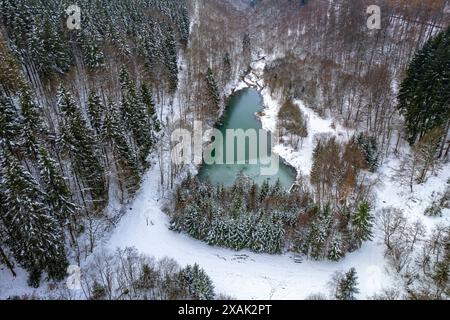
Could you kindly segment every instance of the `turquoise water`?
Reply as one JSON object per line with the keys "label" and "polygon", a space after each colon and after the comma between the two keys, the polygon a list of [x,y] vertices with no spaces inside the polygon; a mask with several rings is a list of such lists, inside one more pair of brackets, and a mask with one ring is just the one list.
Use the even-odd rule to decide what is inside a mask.
{"label": "turquoise water", "polygon": [[[236,178],[240,173],[252,178],[256,183],[261,184],[267,179],[272,185],[279,179],[282,184],[285,188],[289,188],[294,182],[297,174],[293,168],[283,163],[282,159],[279,159],[278,171],[274,174],[268,175],[262,175],[262,168],[269,168],[270,161],[275,161],[276,157],[270,154],[261,156],[259,147],[257,157],[257,164],[249,164],[249,152],[250,146],[247,141],[245,149],[246,149],[245,164],[237,164],[237,160],[234,164],[213,164],[211,165],[204,163],[201,168],[199,173],[199,177],[214,184],[222,184],[225,186],[233,185]],[[258,91],[254,89],[243,89],[235,94],[230,100],[223,122],[218,129],[223,135],[224,139],[223,144],[227,144],[226,133],[226,129],[244,129],[242,130],[254,129],[258,130],[262,129],[261,123],[254,113],[262,111],[262,98]],[[222,153],[220,149],[212,154],[217,158],[226,159],[226,147],[224,147]],[[270,138],[268,138],[268,149],[270,152]],[[238,147],[235,146],[235,152]]]}

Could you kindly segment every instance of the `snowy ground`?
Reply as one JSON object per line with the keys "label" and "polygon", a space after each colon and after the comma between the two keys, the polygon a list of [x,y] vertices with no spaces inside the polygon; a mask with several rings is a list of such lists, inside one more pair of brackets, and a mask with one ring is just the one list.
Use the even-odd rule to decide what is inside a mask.
{"label": "snowy ground", "polygon": [[184,235],[170,231],[168,218],[160,209],[160,199],[156,192],[159,181],[158,171],[156,167],[148,173],[142,188],[133,205],[131,210],[119,224],[107,245],[110,248],[133,246],[143,253],[151,255],[157,258],[168,257],[174,258],[181,265],[197,263],[210,275],[216,287],[216,291],[241,299],[301,299],[306,297],[312,292],[327,292],[327,283],[335,270],[346,270],[352,267],[356,267],[360,279],[361,299],[374,293],[390,283],[383,271],[384,265],[382,247],[373,242],[365,244],[362,250],[350,255],[340,263],[305,261],[299,264],[294,262],[292,254],[275,256],[255,254],[247,251],[236,252],[231,250],[213,247]]}
{"label": "snowy ground", "polygon": [[[159,180],[158,170],[155,166],[148,174],[132,209],[120,223],[106,246],[111,248],[133,246],[142,252],[159,258],[166,257],[174,258],[181,265],[197,263],[210,275],[216,287],[217,292],[227,294],[239,299],[302,299],[315,292],[328,293],[327,283],[334,272],[355,267],[359,277],[360,298],[366,298],[385,288],[396,286],[396,279],[388,274],[384,257],[381,233],[376,228],[373,242],[366,242],[361,249],[348,255],[341,262],[319,262],[306,260],[301,263],[295,263],[292,254],[274,256],[257,254],[247,251],[237,252],[227,249],[213,247],[184,235],[170,231],[168,217],[160,210],[161,200],[157,193]],[[431,203],[433,191],[440,192],[444,190],[446,182],[450,177],[449,165],[442,169],[439,175],[429,179],[426,184],[417,187],[412,194],[394,178],[399,166],[398,160],[391,158],[380,170],[379,175],[380,182],[375,189],[376,198],[375,211],[387,206],[403,209],[411,220],[421,219],[428,228],[440,222],[449,223],[449,212],[445,212],[443,218],[428,218],[423,215],[423,211]],[[352,136],[353,132],[338,125],[332,126],[332,119],[322,119],[300,101],[295,101],[309,118],[309,137],[305,140],[302,151],[296,153],[288,147],[281,145],[275,146],[274,150],[301,173],[308,175],[312,164],[311,157],[314,144],[313,138],[316,134],[328,133],[345,140]],[[265,88],[262,92],[265,109],[262,117],[263,129],[274,131],[280,103],[272,98]],[[254,71],[247,78],[245,82],[263,87],[262,74],[265,62],[261,60],[253,65]],[[236,86],[240,89],[246,86],[243,81]]]}
{"label": "snowy ground", "polygon": [[[169,257],[174,259],[181,265],[197,263],[212,277],[217,293],[222,293],[240,299],[302,299],[313,293],[328,293],[327,283],[334,271],[345,271],[354,266],[358,272],[360,293],[358,298],[364,299],[385,288],[398,285],[396,277],[388,274],[384,257],[380,231],[376,229],[373,241],[365,243],[361,249],[348,255],[340,262],[319,262],[307,260],[296,264],[292,254],[287,254],[274,256],[257,254],[247,251],[238,252],[227,249],[213,247],[184,235],[170,231],[168,217],[160,210],[165,199],[161,194],[159,164],[155,161],[154,166],[146,175],[141,189],[129,210],[112,233],[109,239],[105,239],[104,246],[111,249],[134,246],[141,252],[158,258]],[[404,210],[408,218],[413,220],[420,219],[430,228],[437,223],[450,223],[450,212],[445,211],[443,218],[431,218],[423,216],[423,212],[433,199],[433,191],[440,192],[444,190],[446,182],[450,177],[450,164],[441,169],[438,176],[431,177],[426,184],[416,187],[413,194],[395,178],[400,163],[394,158],[390,158],[379,171],[379,182],[375,189],[376,196],[375,211],[387,206],[393,206]],[[314,145],[313,137],[317,134],[324,133],[334,134],[341,139],[348,139],[353,133],[338,125],[332,126],[332,119],[322,119],[310,109],[304,106],[301,101],[295,101],[309,118],[309,137],[305,140],[302,151],[296,152],[282,145],[275,146],[275,151],[300,172],[305,175],[309,174],[312,165],[311,156]],[[48,291],[46,285],[37,290],[26,287],[26,273],[19,269],[19,276],[15,279],[10,276],[7,270],[0,271],[0,299],[17,294],[44,294]],[[276,116],[280,106],[279,102],[272,98],[265,88],[262,92],[265,109],[262,119],[263,126],[266,130],[273,131],[276,123]],[[254,72],[247,77],[246,82],[262,84],[261,72],[264,68],[264,61],[259,61],[253,65]],[[244,82],[235,82],[235,88],[241,89],[247,86]],[[174,101],[175,110],[178,103]]]}

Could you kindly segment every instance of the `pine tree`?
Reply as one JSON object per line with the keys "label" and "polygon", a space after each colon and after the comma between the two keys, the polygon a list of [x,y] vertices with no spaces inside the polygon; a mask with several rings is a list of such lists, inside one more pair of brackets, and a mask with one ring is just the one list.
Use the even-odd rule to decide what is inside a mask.
{"label": "pine tree", "polygon": [[222,81],[223,85],[227,84],[230,80],[232,75],[232,71],[231,58],[229,52],[227,52],[224,57],[223,60],[223,77]]}
{"label": "pine tree", "polygon": [[59,221],[62,226],[64,226],[68,223],[76,223],[77,219],[77,210],[76,206],[72,201],[72,194],[64,178],[58,169],[55,161],[50,156],[46,148],[40,147],[38,151],[38,165],[40,173],[40,178],[45,192],[48,205],[52,208],[53,216]]}
{"label": "pine tree", "polygon": [[251,41],[250,36],[247,32],[246,34],[244,34],[242,42],[242,48],[243,53],[244,61],[246,64],[250,64],[251,62],[252,56]]}
{"label": "pine tree", "polygon": [[378,145],[377,141],[375,137],[366,135],[362,133],[357,137],[357,142],[359,146],[363,152],[365,156],[365,158],[369,166],[370,171],[375,172],[378,167],[379,163],[379,158]]}
{"label": "pine tree", "polygon": [[213,284],[211,280],[204,270],[200,268],[196,263],[194,266],[190,266],[190,265],[185,268],[181,272],[186,283],[191,297],[196,300],[211,300],[215,298],[214,288]]}
{"label": "pine tree", "polygon": [[258,253],[265,253],[276,254],[281,253],[282,247],[282,242],[284,233],[282,225],[280,221],[273,222],[269,220],[264,219],[257,224],[254,229],[252,234],[251,245],[252,250]]}
{"label": "pine tree", "polygon": [[36,181],[11,154],[6,151],[1,153],[2,167],[2,177],[1,184],[4,190],[5,198],[5,205],[8,209],[3,219],[8,233],[8,243],[17,262],[30,272],[29,284],[35,287],[39,286],[40,274],[45,270],[51,279],[60,280],[65,276],[68,263],[66,257],[62,232],[48,205],[48,200]]}
{"label": "pine tree", "polygon": [[22,143],[22,129],[21,124],[22,120],[16,110],[12,104],[7,98],[0,95],[0,145],[3,149],[3,147],[14,148],[19,147]]}
{"label": "pine tree", "polygon": [[60,127],[61,135],[58,140],[58,144],[66,151],[72,160],[76,172],[83,180],[85,184],[89,187],[94,203],[94,208],[98,210],[102,210],[107,200],[108,192],[105,179],[103,167],[99,156],[96,152],[96,146],[94,137],[82,115],[71,94],[62,86],[58,93],[58,105],[63,115],[62,122]]}
{"label": "pine tree", "polygon": [[359,293],[358,284],[358,279],[355,268],[351,268],[345,275],[338,278],[336,291],[335,294],[335,298],[338,300],[356,300],[355,295]]}
{"label": "pine tree", "polygon": [[277,179],[276,183],[275,184],[271,189],[270,194],[271,197],[278,198],[282,196],[283,194],[283,187],[281,183],[280,179]]}
{"label": "pine tree", "polygon": [[88,114],[91,125],[97,135],[101,134],[102,123],[104,115],[104,106],[102,102],[100,97],[93,91],[91,91],[88,98],[88,102],[87,104],[88,110]]}
{"label": "pine tree", "polygon": [[218,246],[227,246],[228,241],[229,237],[229,226],[227,222],[225,222],[220,216],[213,220],[213,221],[209,230],[208,229],[208,234],[206,240],[208,244]]}
{"label": "pine tree", "polygon": [[279,254],[282,252],[284,235],[284,231],[282,222],[280,220],[276,220],[274,221],[270,221],[268,225],[269,229],[268,249],[267,252],[271,254]]}
{"label": "pine tree", "polygon": [[99,45],[99,42],[95,35],[96,32],[92,30],[92,27],[83,27],[79,40],[80,45],[83,55],[83,59],[85,64],[88,68],[93,69],[104,67],[105,63],[105,58],[104,54]]}
{"label": "pine tree", "polygon": [[41,111],[36,102],[32,100],[31,93],[26,89],[21,91],[20,100],[21,108],[23,119],[23,147],[26,158],[35,160],[38,156],[38,149],[41,144],[48,140],[48,136],[49,134],[47,126],[42,116]]}
{"label": "pine tree", "polygon": [[30,46],[29,50],[38,70],[39,74],[45,79],[49,79],[55,73],[63,73],[67,72],[72,62],[72,58],[67,47],[68,42],[61,38],[58,28],[48,18],[44,18],[43,23],[34,26],[33,36],[30,42],[29,41]]}
{"label": "pine tree", "polygon": [[147,115],[149,121],[148,125],[150,129],[151,128],[156,132],[160,132],[161,130],[161,126],[156,112],[155,105],[152,94],[148,87],[144,84],[142,84],[141,89],[141,95],[144,106],[146,107]]}
{"label": "pine tree", "polygon": [[330,232],[331,214],[331,209],[330,204],[327,204],[316,218],[316,219],[313,223],[309,241],[311,248],[310,254],[312,258],[318,260],[326,258],[326,254],[327,254],[325,246]]}
{"label": "pine tree", "polygon": [[405,118],[408,134],[408,140],[412,146],[428,132],[439,126],[445,127],[450,118],[450,84],[448,80],[450,76],[450,26],[448,28],[429,40],[421,50],[417,52],[409,67],[405,80],[402,82],[398,98],[399,102],[398,108]]}
{"label": "pine tree", "polygon": [[151,130],[148,126],[149,122],[146,109],[139,96],[134,83],[131,79],[129,74],[125,67],[122,67],[120,74],[120,82],[122,90],[122,100],[121,109],[122,117],[126,124],[128,129],[132,132],[134,140],[139,150],[139,159],[142,165],[145,167],[147,166],[147,158],[153,145],[153,142]]}
{"label": "pine tree", "polygon": [[328,253],[328,259],[332,261],[338,261],[343,258],[344,254],[342,251],[341,246],[341,240],[339,236],[335,236],[333,240],[332,239],[331,247]]}
{"label": "pine tree", "polygon": [[183,230],[191,236],[196,239],[202,240],[206,238],[208,234],[208,223],[205,218],[201,213],[198,207],[190,205],[186,209],[183,215],[181,226]]}
{"label": "pine tree", "polygon": [[354,214],[351,221],[352,225],[353,233],[353,238],[357,247],[361,247],[362,243],[365,241],[371,240],[372,238],[373,218],[370,212],[370,206],[367,202],[363,202],[359,204],[357,211]]}
{"label": "pine tree", "polygon": [[[22,87],[23,87],[25,82],[22,73],[21,66],[17,58],[13,54],[8,46],[6,42],[0,39],[0,83],[6,92],[11,92],[15,93]],[[0,12],[2,11],[0,8]]]}
{"label": "pine tree", "polygon": [[270,185],[268,181],[269,180],[264,180],[264,182],[262,184],[259,196],[260,203],[262,203],[266,198],[269,194],[270,190]]}
{"label": "pine tree", "polygon": [[250,225],[248,224],[248,220],[244,217],[237,219],[231,219],[227,221],[228,228],[227,233],[227,247],[236,250],[241,250],[247,247],[249,243],[250,239]]}
{"label": "pine tree", "polygon": [[163,29],[164,34],[165,38],[164,49],[164,63],[166,67],[168,74],[169,85],[169,89],[171,93],[175,93],[177,89],[178,85],[178,61],[176,44],[174,30],[170,25],[166,24]]}
{"label": "pine tree", "polygon": [[245,209],[242,197],[242,196],[237,195],[233,201],[231,209],[231,216],[236,219],[237,219],[245,215]]}
{"label": "pine tree", "polygon": [[124,128],[120,119],[120,114],[118,109],[114,102],[109,101],[107,111],[104,122],[103,134],[106,141],[108,141],[113,150],[114,159],[115,159],[120,170],[119,174],[121,181],[125,182],[125,185],[129,193],[132,195],[137,191],[140,181],[140,174],[138,162],[134,153],[127,140]]}
{"label": "pine tree", "polygon": [[208,94],[209,98],[209,102],[212,106],[212,110],[218,110],[220,107],[220,96],[218,86],[211,68],[208,68],[205,78],[205,79],[207,86]]}

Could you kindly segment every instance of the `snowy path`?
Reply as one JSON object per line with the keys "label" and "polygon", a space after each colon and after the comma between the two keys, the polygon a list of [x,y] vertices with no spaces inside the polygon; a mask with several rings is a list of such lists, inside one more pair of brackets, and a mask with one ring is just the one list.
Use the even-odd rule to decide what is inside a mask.
{"label": "snowy path", "polygon": [[[340,270],[347,270],[352,267],[356,267],[359,277],[361,293],[359,298],[364,298],[378,291],[384,286],[389,286],[390,280],[384,272],[383,248],[375,242],[366,243],[362,250],[349,255],[339,263],[327,262],[317,262],[306,260],[300,264],[294,262],[293,254],[274,256],[257,254],[247,251],[238,252],[226,249],[213,247],[184,235],[170,231],[168,217],[160,210],[161,202],[158,194],[159,186],[159,170],[156,165],[147,175],[140,192],[129,212],[118,225],[107,245],[111,248],[133,246],[143,253],[159,258],[168,257],[173,258],[181,265],[197,263],[211,276],[218,293],[223,293],[239,299],[302,299],[313,293],[328,293],[327,283],[334,272]],[[321,118],[297,101],[304,112],[308,115],[310,135],[300,152],[295,152],[281,145],[275,146],[275,151],[292,165],[304,174],[308,174],[310,170],[314,135],[320,133],[330,133],[339,136],[344,130],[338,126],[335,130],[331,126],[331,120]],[[264,129],[274,131],[279,105],[278,101],[272,99],[267,89],[262,91],[265,113],[261,120]],[[253,66],[254,72],[245,80],[251,84],[260,83],[265,62],[260,60]],[[236,85],[236,90],[249,86],[244,81]]]}
{"label": "snowy path", "polygon": [[161,211],[156,190],[158,190],[158,171],[156,167],[148,173],[141,190],[134,203],[132,208],[119,224],[108,242],[107,246],[111,248],[133,246],[141,252],[160,258],[167,257],[173,258],[182,265],[197,263],[210,275],[216,287],[217,293],[224,293],[240,299],[302,299],[314,292],[327,292],[327,283],[335,270],[346,270],[352,267],[356,267],[360,279],[361,299],[374,293],[389,281],[383,274],[383,261],[382,248],[374,243],[367,243],[362,250],[352,254],[339,263],[305,261],[300,264],[295,263],[291,254],[276,256],[260,255],[245,251],[239,252],[209,246],[188,236],[170,231],[168,217]]}
{"label": "snowy path", "polygon": [[[237,252],[226,249],[213,247],[184,235],[170,231],[168,217],[162,212],[158,194],[159,186],[159,169],[155,166],[147,175],[141,190],[128,214],[120,222],[107,244],[111,248],[133,246],[142,252],[158,258],[169,257],[174,259],[181,265],[197,263],[210,275],[216,287],[216,291],[240,299],[302,299],[313,293],[328,293],[327,283],[334,272],[356,267],[359,279],[360,298],[367,298],[383,288],[395,286],[395,280],[387,274],[380,231],[375,229],[374,241],[365,243],[361,249],[348,255],[341,262],[318,262],[306,260],[300,264],[294,262],[293,254],[275,256],[255,254],[248,251]],[[426,184],[417,187],[416,191],[412,194],[397,182],[394,176],[399,164],[396,160],[390,160],[380,170],[380,183],[375,187],[376,198],[375,211],[389,205],[403,209],[410,219],[421,219],[429,228],[439,222],[449,223],[449,211],[445,213],[443,218],[434,219],[423,216],[423,210],[430,202],[433,191],[443,191],[446,182],[450,177],[449,165],[442,169],[440,177],[432,177]],[[304,142],[303,149],[296,153],[289,148],[281,145],[275,146],[275,151],[292,165],[304,174],[309,175],[312,163],[312,152],[315,144],[313,139],[316,134],[329,133],[343,140],[349,139],[354,133],[336,124],[334,127],[332,119],[322,119],[310,109],[304,106],[301,101],[295,101],[309,118],[309,136]],[[273,99],[265,88],[262,92],[265,108],[262,120],[263,128],[271,131],[275,130],[276,118],[279,108],[279,102]],[[260,81],[264,66],[264,61],[255,64],[256,76],[246,79],[254,83]],[[247,86],[242,82],[237,86],[237,90]]]}

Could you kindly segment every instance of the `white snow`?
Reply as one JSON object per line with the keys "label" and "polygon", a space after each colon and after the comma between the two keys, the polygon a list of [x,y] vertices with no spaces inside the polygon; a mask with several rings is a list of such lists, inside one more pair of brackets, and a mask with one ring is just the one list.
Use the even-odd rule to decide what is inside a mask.
{"label": "white snow", "polygon": [[197,263],[211,276],[218,293],[223,293],[239,299],[305,299],[309,294],[319,292],[328,293],[327,284],[332,274],[338,270],[347,270],[354,266],[358,272],[361,292],[360,299],[373,294],[389,283],[389,279],[384,272],[384,262],[382,248],[374,242],[366,243],[362,249],[357,252],[350,254],[342,261],[338,263],[328,262],[318,262],[306,260],[300,264],[295,263],[292,254],[274,256],[257,254],[247,251],[238,252],[231,250],[209,246],[186,235],[170,231],[168,217],[160,209],[162,201],[157,193],[159,178],[159,170],[155,167],[147,174],[142,188],[133,205],[131,210],[122,220],[117,227],[107,245],[110,248],[134,246],[141,252],[160,258],[167,257],[173,258],[181,265]]}
{"label": "white snow", "polygon": [[[301,263],[295,263],[293,254],[273,255],[256,254],[248,251],[237,252],[232,250],[213,247],[184,235],[169,230],[169,218],[161,209],[166,198],[161,193],[159,164],[155,160],[153,167],[146,175],[141,189],[127,212],[109,238],[105,240],[104,246],[111,249],[134,246],[141,252],[158,258],[169,257],[174,259],[181,265],[198,263],[211,277],[218,292],[240,299],[302,299],[313,293],[328,293],[328,283],[334,271],[346,271],[352,267],[356,268],[359,279],[360,299],[366,298],[378,292],[382,289],[398,285],[393,277],[387,273],[383,249],[381,231],[376,229],[373,241],[365,243],[361,249],[348,255],[340,262],[317,261],[305,260]],[[375,189],[376,196],[375,211],[386,206],[393,206],[404,210],[410,219],[420,219],[430,228],[437,223],[449,223],[449,210],[445,211],[443,218],[430,218],[423,215],[424,210],[432,200],[433,191],[442,192],[450,175],[450,164],[445,165],[437,176],[433,176],[424,184],[415,188],[414,192],[410,193],[408,188],[399,184],[394,174],[399,170],[399,161],[392,156],[380,169],[380,181]],[[329,133],[346,140],[354,133],[328,119],[322,119],[312,110],[304,105],[299,99],[295,101],[309,118],[309,137],[305,140],[302,150],[297,152],[283,145],[275,145],[275,151],[292,165],[305,175],[309,174],[312,163],[311,157],[314,146],[314,135],[324,133]],[[26,286],[26,273],[19,269],[19,278],[13,279],[4,268],[0,273],[0,299],[17,294],[45,293],[47,288],[42,288],[37,291]],[[262,118],[263,128],[270,131],[275,129],[280,102],[273,98],[265,88],[262,92],[265,109]],[[245,81],[263,86],[261,74],[264,70],[265,62],[261,60],[253,65],[254,71]],[[235,81],[234,86],[237,90],[249,86],[244,82]],[[177,108],[178,100],[172,104]],[[231,91],[231,87],[225,90]]]}
{"label": "white snow", "polygon": [[[382,289],[398,285],[395,279],[388,274],[380,230],[375,229],[374,240],[365,243],[361,249],[348,255],[341,262],[316,261],[306,260],[299,264],[294,261],[293,253],[276,256],[257,254],[247,251],[236,252],[228,249],[213,247],[184,235],[170,231],[168,217],[160,210],[162,201],[157,192],[159,181],[158,168],[154,167],[147,175],[141,191],[136,200],[131,211],[123,218],[108,243],[109,248],[133,246],[142,252],[159,258],[166,257],[174,258],[181,265],[197,263],[210,275],[216,287],[216,291],[240,299],[303,299],[313,293],[328,293],[328,282],[335,271],[345,271],[354,266],[359,276],[360,299],[364,299],[378,292]],[[375,212],[385,206],[392,206],[405,210],[410,219],[420,219],[430,227],[442,221],[448,223],[449,213],[445,213],[443,218],[428,218],[423,215],[423,210],[429,205],[433,191],[442,192],[450,175],[449,165],[442,169],[440,175],[430,178],[423,186],[418,186],[412,194],[394,178],[399,166],[399,161],[392,157],[380,170],[380,182],[376,188],[376,203]],[[288,162],[304,174],[309,174],[312,163],[311,157],[314,146],[314,135],[324,133],[330,133],[341,139],[347,139],[354,135],[352,131],[344,128],[330,119],[322,119],[312,110],[304,105],[299,99],[295,101],[309,118],[309,137],[305,140],[302,151],[294,152],[291,148],[281,145],[275,146],[274,150]],[[265,88],[262,92],[265,109],[262,117],[263,129],[274,131],[280,103],[273,98]],[[236,86],[239,90],[253,83],[263,88],[261,73],[266,63],[262,60],[253,64],[254,72]]]}

